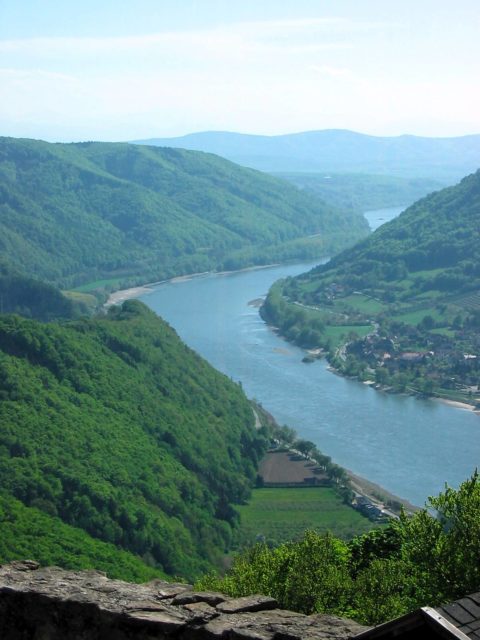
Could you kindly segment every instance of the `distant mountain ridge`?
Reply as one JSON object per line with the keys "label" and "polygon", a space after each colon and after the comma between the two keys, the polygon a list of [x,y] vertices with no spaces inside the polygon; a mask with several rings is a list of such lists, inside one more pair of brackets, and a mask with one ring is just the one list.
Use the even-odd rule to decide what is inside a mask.
{"label": "distant mountain ridge", "polygon": [[214,153],[245,166],[269,172],[313,171],[374,173],[413,177],[426,177],[451,180],[456,180],[480,167],[480,134],[446,138],[433,138],[405,135],[390,137],[377,137],[347,130],[333,129],[272,136],[253,135],[218,131],[193,133],[181,137],[140,139],[136,143],[204,151]]}

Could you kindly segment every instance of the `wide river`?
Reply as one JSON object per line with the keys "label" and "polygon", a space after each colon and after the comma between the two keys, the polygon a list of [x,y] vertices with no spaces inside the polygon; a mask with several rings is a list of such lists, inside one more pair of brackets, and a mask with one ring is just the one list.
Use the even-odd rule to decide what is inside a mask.
{"label": "wide river", "polygon": [[[337,463],[417,505],[423,505],[427,497],[444,489],[445,482],[454,487],[470,476],[480,462],[480,417],[472,412],[447,406],[440,402],[378,392],[359,382],[346,379],[329,372],[325,360],[306,365],[302,361],[303,351],[280,338],[261,320],[257,308],[248,303],[265,295],[274,280],[306,271],[314,265],[310,263],[278,266],[223,275],[210,275],[161,284],[141,298],[146,304],[170,323],[185,342],[203,356],[215,367],[242,385],[247,395],[256,399],[281,423],[294,427],[301,437],[312,441]],[[365,213],[373,228],[400,212],[399,208]]]}

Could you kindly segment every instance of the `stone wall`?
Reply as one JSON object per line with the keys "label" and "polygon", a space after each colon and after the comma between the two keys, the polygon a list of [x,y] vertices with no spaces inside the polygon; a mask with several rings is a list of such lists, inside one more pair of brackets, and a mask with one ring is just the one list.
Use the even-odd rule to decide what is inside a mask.
{"label": "stone wall", "polygon": [[325,615],[306,616],[294,612],[279,610],[274,599],[262,595],[233,599],[218,593],[194,592],[190,585],[156,580],[146,584],[138,585],[108,579],[103,573],[95,571],[72,572],[55,567],[41,568],[34,561],[11,562],[0,568],[0,640],[146,640],[174,638],[181,640],[230,640],[311,640],[351,638],[365,629],[355,622]]}

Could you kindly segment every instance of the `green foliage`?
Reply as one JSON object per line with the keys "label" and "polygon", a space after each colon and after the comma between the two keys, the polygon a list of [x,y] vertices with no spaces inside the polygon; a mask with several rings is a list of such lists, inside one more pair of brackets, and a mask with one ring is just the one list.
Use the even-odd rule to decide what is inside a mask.
{"label": "green foliage", "polygon": [[403,538],[402,551],[405,558],[414,565],[417,578],[428,597],[443,601],[458,599],[467,593],[478,591],[480,587],[480,478],[476,471],[472,478],[462,483],[457,491],[449,487],[437,497],[429,498],[429,508],[436,510],[434,519],[427,510],[421,511],[412,518],[402,517],[402,526],[401,531]]}
{"label": "green foliage", "polygon": [[268,548],[265,544],[254,547],[236,558],[229,572],[222,578],[210,575],[200,580],[198,587],[212,588],[237,596],[260,592],[277,598],[282,606],[307,613],[318,612],[346,614],[365,624],[378,624],[422,606],[433,606],[456,599],[480,589],[480,480],[477,472],[456,490],[448,488],[436,498],[430,498],[426,508],[409,517],[405,514],[382,530],[375,530],[356,538],[347,545],[329,534],[320,535],[309,530],[299,542],[283,544],[275,549]]}
{"label": "green foliage", "polygon": [[345,595],[349,593],[350,581],[348,570],[348,549],[346,545],[329,534],[320,535],[312,531],[306,531],[302,539],[296,543],[285,543],[274,549],[270,549],[265,545],[259,544],[236,558],[229,573],[222,580],[210,575],[198,582],[195,588],[220,590],[233,596],[241,596],[256,593],[268,594],[277,599],[281,607],[306,613],[321,612],[344,613],[347,603]]}
{"label": "green foliage", "polygon": [[372,561],[368,568],[359,573],[355,581],[355,589],[352,599],[352,605],[357,620],[363,624],[376,625],[400,616],[419,607],[424,603],[424,599],[419,599],[417,586],[409,564],[397,559],[388,559],[376,559]]}
{"label": "green foliage", "polygon": [[45,321],[51,320],[55,318],[73,318],[89,311],[83,300],[75,300],[69,299],[53,286],[30,277],[24,276],[15,271],[2,257],[0,263],[0,313],[15,313]]}
{"label": "green foliage", "polygon": [[238,517],[232,505],[245,500],[255,479],[257,464],[265,448],[265,438],[255,430],[251,407],[238,386],[216,371],[181,342],[173,330],[138,301],[127,301],[121,309],[113,308],[107,317],[61,324],[44,325],[14,316],[0,316],[0,487],[29,507],[36,507],[101,540],[117,545],[149,560],[169,574],[178,574],[190,577],[216,563],[228,547]]}
{"label": "green foliage", "polygon": [[112,281],[123,284],[215,269],[230,269],[277,260],[308,258],[327,254],[366,234],[369,226],[358,216],[337,210],[286,182],[252,170],[240,167],[213,155],[174,149],[108,143],[50,144],[39,141],[0,138],[0,251],[22,272],[68,288],[94,281]]}
{"label": "green foliage", "polygon": [[35,507],[27,507],[11,496],[0,494],[0,564],[15,560],[33,559],[45,566],[56,565],[75,570],[94,569],[105,571],[109,577],[135,582],[143,582],[156,578],[166,578],[165,574],[158,570],[148,566],[139,558],[110,544],[93,538],[80,529],[64,524],[59,518],[48,514]]}

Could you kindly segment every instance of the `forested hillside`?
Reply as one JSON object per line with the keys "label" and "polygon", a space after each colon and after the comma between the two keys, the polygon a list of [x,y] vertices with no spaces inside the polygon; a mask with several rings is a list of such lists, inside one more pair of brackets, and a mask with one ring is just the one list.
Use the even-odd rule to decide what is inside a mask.
{"label": "forested hillside", "polygon": [[336,207],[346,210],[357,211],[363,213],[369,210],[373,210],[401,206],[406,207],[430,193],[449,185],[446,182],[427,178],[409,178],[386,175],[373,175],[357,173],[353,174],[349,173],[302,173],[280,173],[276,175],[290,181],[298,187],[314,193],[324,201]]}
{"label": "forested hillside", "polygon": [[[181,342],[173,330],[138,301],[128,301],[120,308],[112,308],[107,317],[61,323],[44,324],[14,316],[0,315],[0,484],[4,496],[0,505],[0,522],[6,537],[0,551],[10,558],[17,547],[29,550],[29,557],[38,552],[57,562],[60,551],[48,549],[41,531],[61,530],[59,521],[82,530],[89,536],[71,541],[71,549],[84,547],[83,555],[95,554],[104,562],[114,548],[93,548],[87,537],[110,543],[141,557],[145,563],[169,574],[190,577],[214,565],[228,547],[237,516],[233,506],[246,498],[255,477],[258,459],[263,454],[265,441],[254,427],[252,408],[238,386],[216,371]],[[41,527],[36,546],[15,538],[8,513],[17,513],[19,522],[30,517]],[[56,521],[39,520],[37,509]],[[28,515],[13,499],[31,509]],[[137,566],[131,570],[141,577]]]}
{"label": "forested hillside", "polygon": [[[432,194],[414,204],[397,218],[381,227],[368,238],[308,273],[276,285],[271,291],[263,309],[264,316],[279,327],[288,337],[307,346],[322,346],[330,351],[330,358],[341,371],[402,390],[409,389],[476,403],[480,403],[480,334],[480,170],[453,186]],[[335,351],[340,342],[348,342],[347,348]]]}
{"label": "forested hillside", "polygon": [[71,287],[97,280],[121,283],[161,279],[175,275],[213,269],[231,269],[278,260],[314,257],[335,251],[367,233],[368,227],[362,217],[335,209],[285,182],[252,170],[241,168],[216,156],[195,152],[111,143],[51,144],[40,141],[0,138],[0,250],[19,271],[64,287]]}
{"label": "forested hillside", "polygon": [[79,300],[80,296],[73,296],[74,299],[68,298],[52,285],[21,274],[10,266],[4,259],[0,257],[0,313],[15,313],[44,321],[48,321],[57,318],[73,318],[88,312],[88,307]]}
{"label": "forested hillside", "polygon": [[[322,265],[311,272],[307,279],[313,282],[319,277],[323,284],[325,277],[340,278],[345,285],[373,291],[388,289],[390,293],[396,290],[401,298],[421,295],[425,289],[458,293],[461,289],[469,290],[479,285],[475,278],[480,275],[480,170],[461,181],[458,185],[437,192],[417,202],[398,217],[380,228],[367,239],[335,257],[326,265]],[[413,273],[419,274],[416,284],[406,292],[399,283]],[[319,279],[319,291],[322,285]]]}

